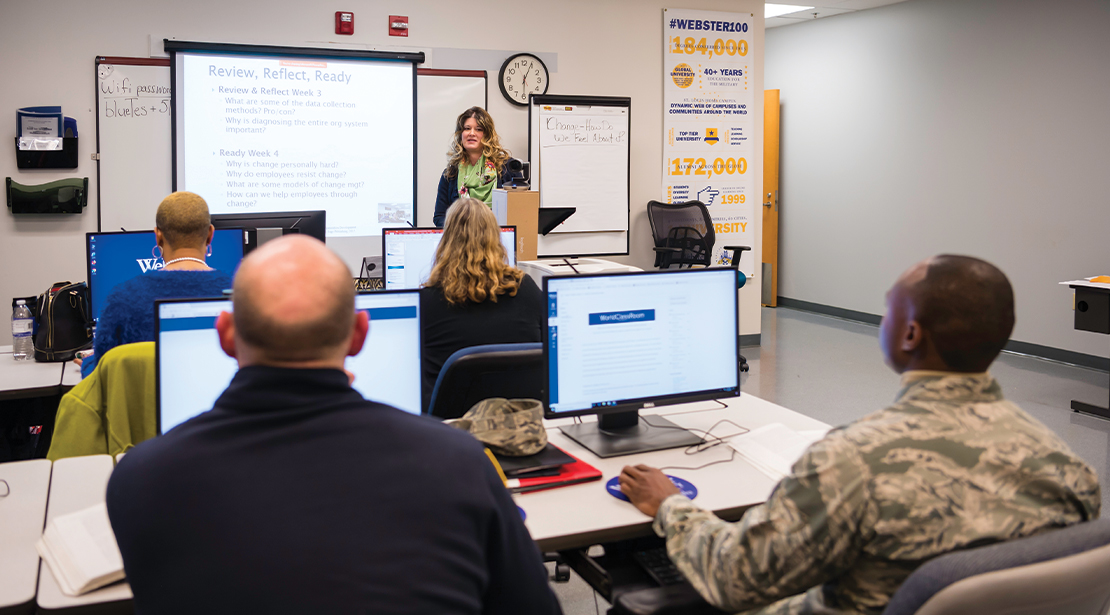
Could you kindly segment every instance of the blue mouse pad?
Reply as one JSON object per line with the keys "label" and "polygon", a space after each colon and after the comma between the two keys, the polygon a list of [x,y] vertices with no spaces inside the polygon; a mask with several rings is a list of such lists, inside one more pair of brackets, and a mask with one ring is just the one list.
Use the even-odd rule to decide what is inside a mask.
{"label": "blue mouse pad", "polygon": [[522,507],[517,506],[519,512],[522,520],[526,520],[527,516],[526,513]]}
{"label": "blue mouse pad", "polygon": [[[669,475],[667,476],[683,495],[692,500],[697,497],[698,491],[696,487],[686,480]],[[630,500],[621,492],[619,482],[619,476],[611,479],[606,483],[605,487],[609,494],[626,502]]]}

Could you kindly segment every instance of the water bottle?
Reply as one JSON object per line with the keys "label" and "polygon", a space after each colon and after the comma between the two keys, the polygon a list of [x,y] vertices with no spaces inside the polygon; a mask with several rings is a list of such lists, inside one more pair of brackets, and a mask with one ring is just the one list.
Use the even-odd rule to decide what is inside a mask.
{"label": "water bottle", "polygon": [[34,353],[32,336],[33,326],[33,318],[30,310],[26,305],[25,300],[21,299],[16,301],[16,306],[13,312],[12,319],[13,358],[17,361],[28,360],[32,358]]}

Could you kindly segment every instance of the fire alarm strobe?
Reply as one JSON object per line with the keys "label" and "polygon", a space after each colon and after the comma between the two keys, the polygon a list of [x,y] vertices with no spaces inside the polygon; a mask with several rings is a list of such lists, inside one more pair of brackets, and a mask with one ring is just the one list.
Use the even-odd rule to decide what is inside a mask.
{"label": "fire alarm strobe", "polygon": [[389,15],[389,36],[396,36],[407,37],[409,29],[408,16],[401,16]]}
{"label": "fire alarm strobe", "polygon": [[337,11],[335,14],[335,33],[343,35],[353,35],[354,31],[354,16],[352,12],[345,12]]}

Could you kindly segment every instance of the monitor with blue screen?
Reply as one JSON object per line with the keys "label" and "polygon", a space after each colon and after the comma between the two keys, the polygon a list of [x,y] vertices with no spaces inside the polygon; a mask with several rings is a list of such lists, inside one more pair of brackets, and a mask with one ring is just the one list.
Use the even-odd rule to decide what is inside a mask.
{"label": "monitor with blue screen", "polygon": [[[396,228],[383,230],[383,250],[384,286],[386,290],[419,288],[429,277],[434,261],[437,248],[443,235],[443,229],[435,228]],[[510,266],[515,266],[516,246],[516,226],[502,226],[501,231],[501,241],[506,251],[507,261]]]}
{"label": "monitor with blue screen", "polygon": [[656,415],[644,420],[637,413],[642,408],[740,395],[738,326],[737,273],[734,269],[689,269],[657,272],[555,276],[543,279],[548,308],[545,321],[544,352],[548,380],[544,415],[551,419],[591,414],[599,414],[599,422],[569,425],[560,430],[601,457],[697,444],[701,439]]}
{"label": "monitor with blue screen", "polygon": [[[156,301],[156,365],[158,433],[165,433],[177,425],[211,408],[239,369],[237,362],[225,354],[220,347],[215,322],[221,311],[232,311],[232,301],[228,299],[182,299]],[[356,376],[352,386],[367,399],[390,405],[414,414],[421,413],[421,347],[418,291],[382,292],[356,295],[355,308],[370,313],[370,330],[362,350],[358,355],[346,358],[346,369]]]}
{"label": "monitor with blue screen", "polygon": [[[164,267],[161,250],[156,247],[154,231],[123,231],[117,232],[86,233],[88,283],[90,292],[93,321],[98,320],[110,294],[118,285],[140,275],[155,271]],[[244,255],[244,234],[242,229],[217,229],[214,234],[211,246],[211,254],[204,259],[209,266],[233,277]]]}

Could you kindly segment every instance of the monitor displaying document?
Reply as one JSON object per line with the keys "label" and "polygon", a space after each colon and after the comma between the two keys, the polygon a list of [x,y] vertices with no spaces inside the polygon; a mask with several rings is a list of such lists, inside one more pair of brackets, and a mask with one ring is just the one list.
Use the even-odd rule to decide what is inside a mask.
{"label": "monitor displaying document", "polygon": [[[637,414],[641,408],[739,395],[739,368],[737,272],[731,268],[656,272],[560,276],[544,278],[547,307],[544,346],[548,383],[545,406],[547,419],[598,413],[600,422],[572,426],[567,434],[601,456],[667,448],[671,435],[688,436],[679,428],[651,430],[664,424],[662,418],[653,416],[647,424]],[[601,440],[603,453],[578,437]],[[691,443],[684,440],[674,446]]]}
{"label": "monitor displaying document", "polygon": [[[164,433],[181,423],[210,409],[238,370],[237,362],[222,352],[215,326],[216,319],[222,311],[232,311],[232,302],[227,299],[190,299],[156,301],[157,383],[157,410],[159,433]],[[346,369],[355,375],[353,387],[367,399],[390,405],[414,414],[421,412],[421,388],[419,294],[415,291],[363,293],[356,297],[356,309],[368,312],[370,317],[369,334],[361,353],[346,360]]]}
{"label": "monitor displaying document", "polygon": [[[429,277],[434,262],[436,250],[443,235],[443,229],[433,228],[398,228],[383,230],[383,249],[384,285],[387,290],[419,288]],[[501,231],[501,241],[506,251],[507,261],[510,266],[516,266],[516,226],[502,226]]]}
{"label": "monitor displaying document", "polygon": [[[110,293],[119,285],[135,277],[164,268],[161,250],[157,247],[154,231],[133,231],[129,232],[86,233],[87,263],[87,278],[90,290],[92,314],[94,320],[98,320]],[[241,227],[215,230],[211,246],[211,254],[204,259],[209,266],[233,277],[244,255],[244,233]]]}

